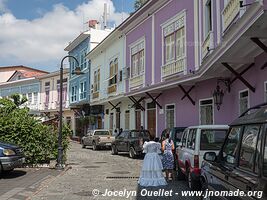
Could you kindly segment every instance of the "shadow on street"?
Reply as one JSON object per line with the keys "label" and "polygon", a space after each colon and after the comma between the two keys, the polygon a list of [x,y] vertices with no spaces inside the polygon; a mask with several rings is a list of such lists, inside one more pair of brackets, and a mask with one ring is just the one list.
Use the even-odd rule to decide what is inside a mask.
{"label": "shadow on street", "polygon": [[0,179],[12,179],[17,178],[23,176],[27,174],[27,172],[20,170],[13,170],[15,171],[6,172],[2,172],[0,175]]}

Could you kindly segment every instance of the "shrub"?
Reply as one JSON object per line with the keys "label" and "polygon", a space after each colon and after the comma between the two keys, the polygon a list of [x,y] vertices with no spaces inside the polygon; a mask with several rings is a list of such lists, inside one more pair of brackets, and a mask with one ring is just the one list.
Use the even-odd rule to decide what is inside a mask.
{"label": "shrub", "polygon": [[[38,120],[29,114],[29,108],[21,108],[12,101],[8,99],[0,99],[0,141],[2,141],[15,144],[23,148],[24,153],[26,158],[26,163],[30,164],[47,163],[52,159],[55,159],[57,155],[58,139],[58,131],[51,126],[43,125],[40,120]],[[63,137],[64,157],[66,161],[66,153],[68,146],[68,135],[70,131],[64,125],[63,132]]]}

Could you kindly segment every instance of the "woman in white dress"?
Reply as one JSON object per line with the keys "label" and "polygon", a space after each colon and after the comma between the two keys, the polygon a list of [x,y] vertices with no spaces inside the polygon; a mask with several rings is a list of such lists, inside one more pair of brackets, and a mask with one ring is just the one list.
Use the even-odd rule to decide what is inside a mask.
{"label": "woman in white dress", "polygon": [[162,172],[163,168],[159,153],[161,153],[161,144],[157,142],[150,140],[152,141],[146,142],[144,143],[143,148],[143,152],[146,153],[143,163],[141,174],[138,182],[140,186],[145,186],[143,187],[150,186],[158,186],[167,185],[167,183]]}

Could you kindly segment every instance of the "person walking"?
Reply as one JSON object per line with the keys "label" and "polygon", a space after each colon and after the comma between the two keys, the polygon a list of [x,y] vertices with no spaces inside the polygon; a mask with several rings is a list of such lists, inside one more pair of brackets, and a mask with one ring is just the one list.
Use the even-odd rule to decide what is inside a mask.
{"label": "person walking", "polygon": [[160,186],[167,185],[167,183],[162,172],[163,168],[159,153],[161,153],[161,145],[159,142],[155,142],[153,137],[151,136],[150,135],[150,140],[149,142],[145,142],[143,146],[143,152],[146,153],[143,163],[143,164],[140,177],[138,181],[139,185],[144,187],[153,186]]}
{"label": "person walking", "polygon": [[170,137],[170,135],[169,130],[166,134],[166,138],[162,143],[163,158],[162,159],[163,168],[165,171],[166,175],[166,179],[168,182],[170,174],[172,175],[172,180],[174,180],[174,175],[173,171],[174,165],[174,155],[173,157],[174,144]]}

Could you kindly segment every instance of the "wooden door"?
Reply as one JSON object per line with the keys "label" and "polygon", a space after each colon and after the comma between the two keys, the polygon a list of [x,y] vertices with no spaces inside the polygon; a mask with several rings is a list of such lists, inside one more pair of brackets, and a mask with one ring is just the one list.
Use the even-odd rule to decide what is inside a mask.
{"label": "wooden door", "polygon": [[141,128],[141,111],[140,110],[136,110],[135,113],[135,128],[138,130],[142,129]]}
{"label": "wooden door", "polygon": [[151,135],[155,137],[156,135],[156,109],[150,109],[152,110],[147,110],[147,127]]}
{"label": "wooden door", "polygon": [[102,119],[99,115],[97,118],[98,122],[98,129],[102,129]]}

